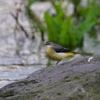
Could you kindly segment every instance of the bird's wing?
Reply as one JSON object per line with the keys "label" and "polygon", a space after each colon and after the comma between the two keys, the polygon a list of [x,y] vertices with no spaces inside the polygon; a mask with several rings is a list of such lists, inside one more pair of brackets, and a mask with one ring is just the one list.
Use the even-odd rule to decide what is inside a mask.
{"label": "bird's wing", "polygon": [[69,52],[72,51],[67,48],[65,48],[57,44],[53,44],[52,48],[58,53],[63,52]]}

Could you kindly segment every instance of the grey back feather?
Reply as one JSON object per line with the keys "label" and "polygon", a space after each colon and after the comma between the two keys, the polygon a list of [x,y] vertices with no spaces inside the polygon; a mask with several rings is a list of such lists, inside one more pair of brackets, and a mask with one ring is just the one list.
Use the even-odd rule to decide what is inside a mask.
{"label": "grey back feather", "polygon": [[65,48],[59,45],[52,42],[50,42],[50,44],[54,50],[58,53],[63,52],[69,52],[72,51],[67,48]]}

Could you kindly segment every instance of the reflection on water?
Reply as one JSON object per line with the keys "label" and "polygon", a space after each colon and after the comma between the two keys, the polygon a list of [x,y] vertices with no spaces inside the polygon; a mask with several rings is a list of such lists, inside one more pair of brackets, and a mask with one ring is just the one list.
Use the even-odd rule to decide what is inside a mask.
{"label": "reflection on water", "polygon": [[0,66],[0,88],[4,86],[9,83],[14,82],[20,79],[25,78],[30,74],[33,72],[34,72],[42,68],[43,68],[44,64],[43,66],[41,65],[36,65],[28,66],[24,66],[12,65],[14,66],[10,65],[12,66]]}

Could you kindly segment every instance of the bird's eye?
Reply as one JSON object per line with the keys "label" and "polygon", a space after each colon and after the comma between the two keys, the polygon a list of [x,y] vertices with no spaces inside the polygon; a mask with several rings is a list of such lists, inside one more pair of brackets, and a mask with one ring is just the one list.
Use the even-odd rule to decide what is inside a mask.
{"label": "bird's eye", "polygon": [[44,44],[49,45],[50,45],[50,42],[48,41]]}

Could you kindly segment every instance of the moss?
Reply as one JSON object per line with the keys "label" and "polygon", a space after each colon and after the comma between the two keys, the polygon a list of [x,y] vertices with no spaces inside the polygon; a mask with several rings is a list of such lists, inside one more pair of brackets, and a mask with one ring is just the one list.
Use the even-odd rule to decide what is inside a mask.
{"label": "moss", "polygon": [[30,83],[26,81],[22,82],[26,85]]}
{"label": "moss", "polygon": [[57,95],[61,96],[62,93],[58,92]]}
{"label": "moss", "polygon": [[69,76],[65,76],[64,79],[70,78],[69,77]]}
{"label": "moss", "polygon": [[35,94],[33,95],[44,92],[41,90],[37,90],[39,91],[33,91],[32,94]]}
{"label": "moss", "polygon": [[30,83],[37,83],[39,82],[35,80],[31,80]]}
{"label": "moss", "polygon": [[77,80],[81,79],[77,76],[76,76],[72,79]]}
{"label": "moss", "polygon": [[35,84],[33,83],[39,83],[35,80],[30,80],[32,81],[24,81],[23,83],[26,85],[31,83]]}
{"label": "moss", "polygon": [[45,97],[40,100],[51,100]]}
{"label": "moss", "polygon": [[68,76],[66,76],[60,81],[65,82],[70,82],[72,80],[68,78],[70,77]]}
{"label": "moss", "polygon": [[9,92],[11,93],[0,94],[0,97],[7,97],[14,96],[14,93],[13,92]]}

